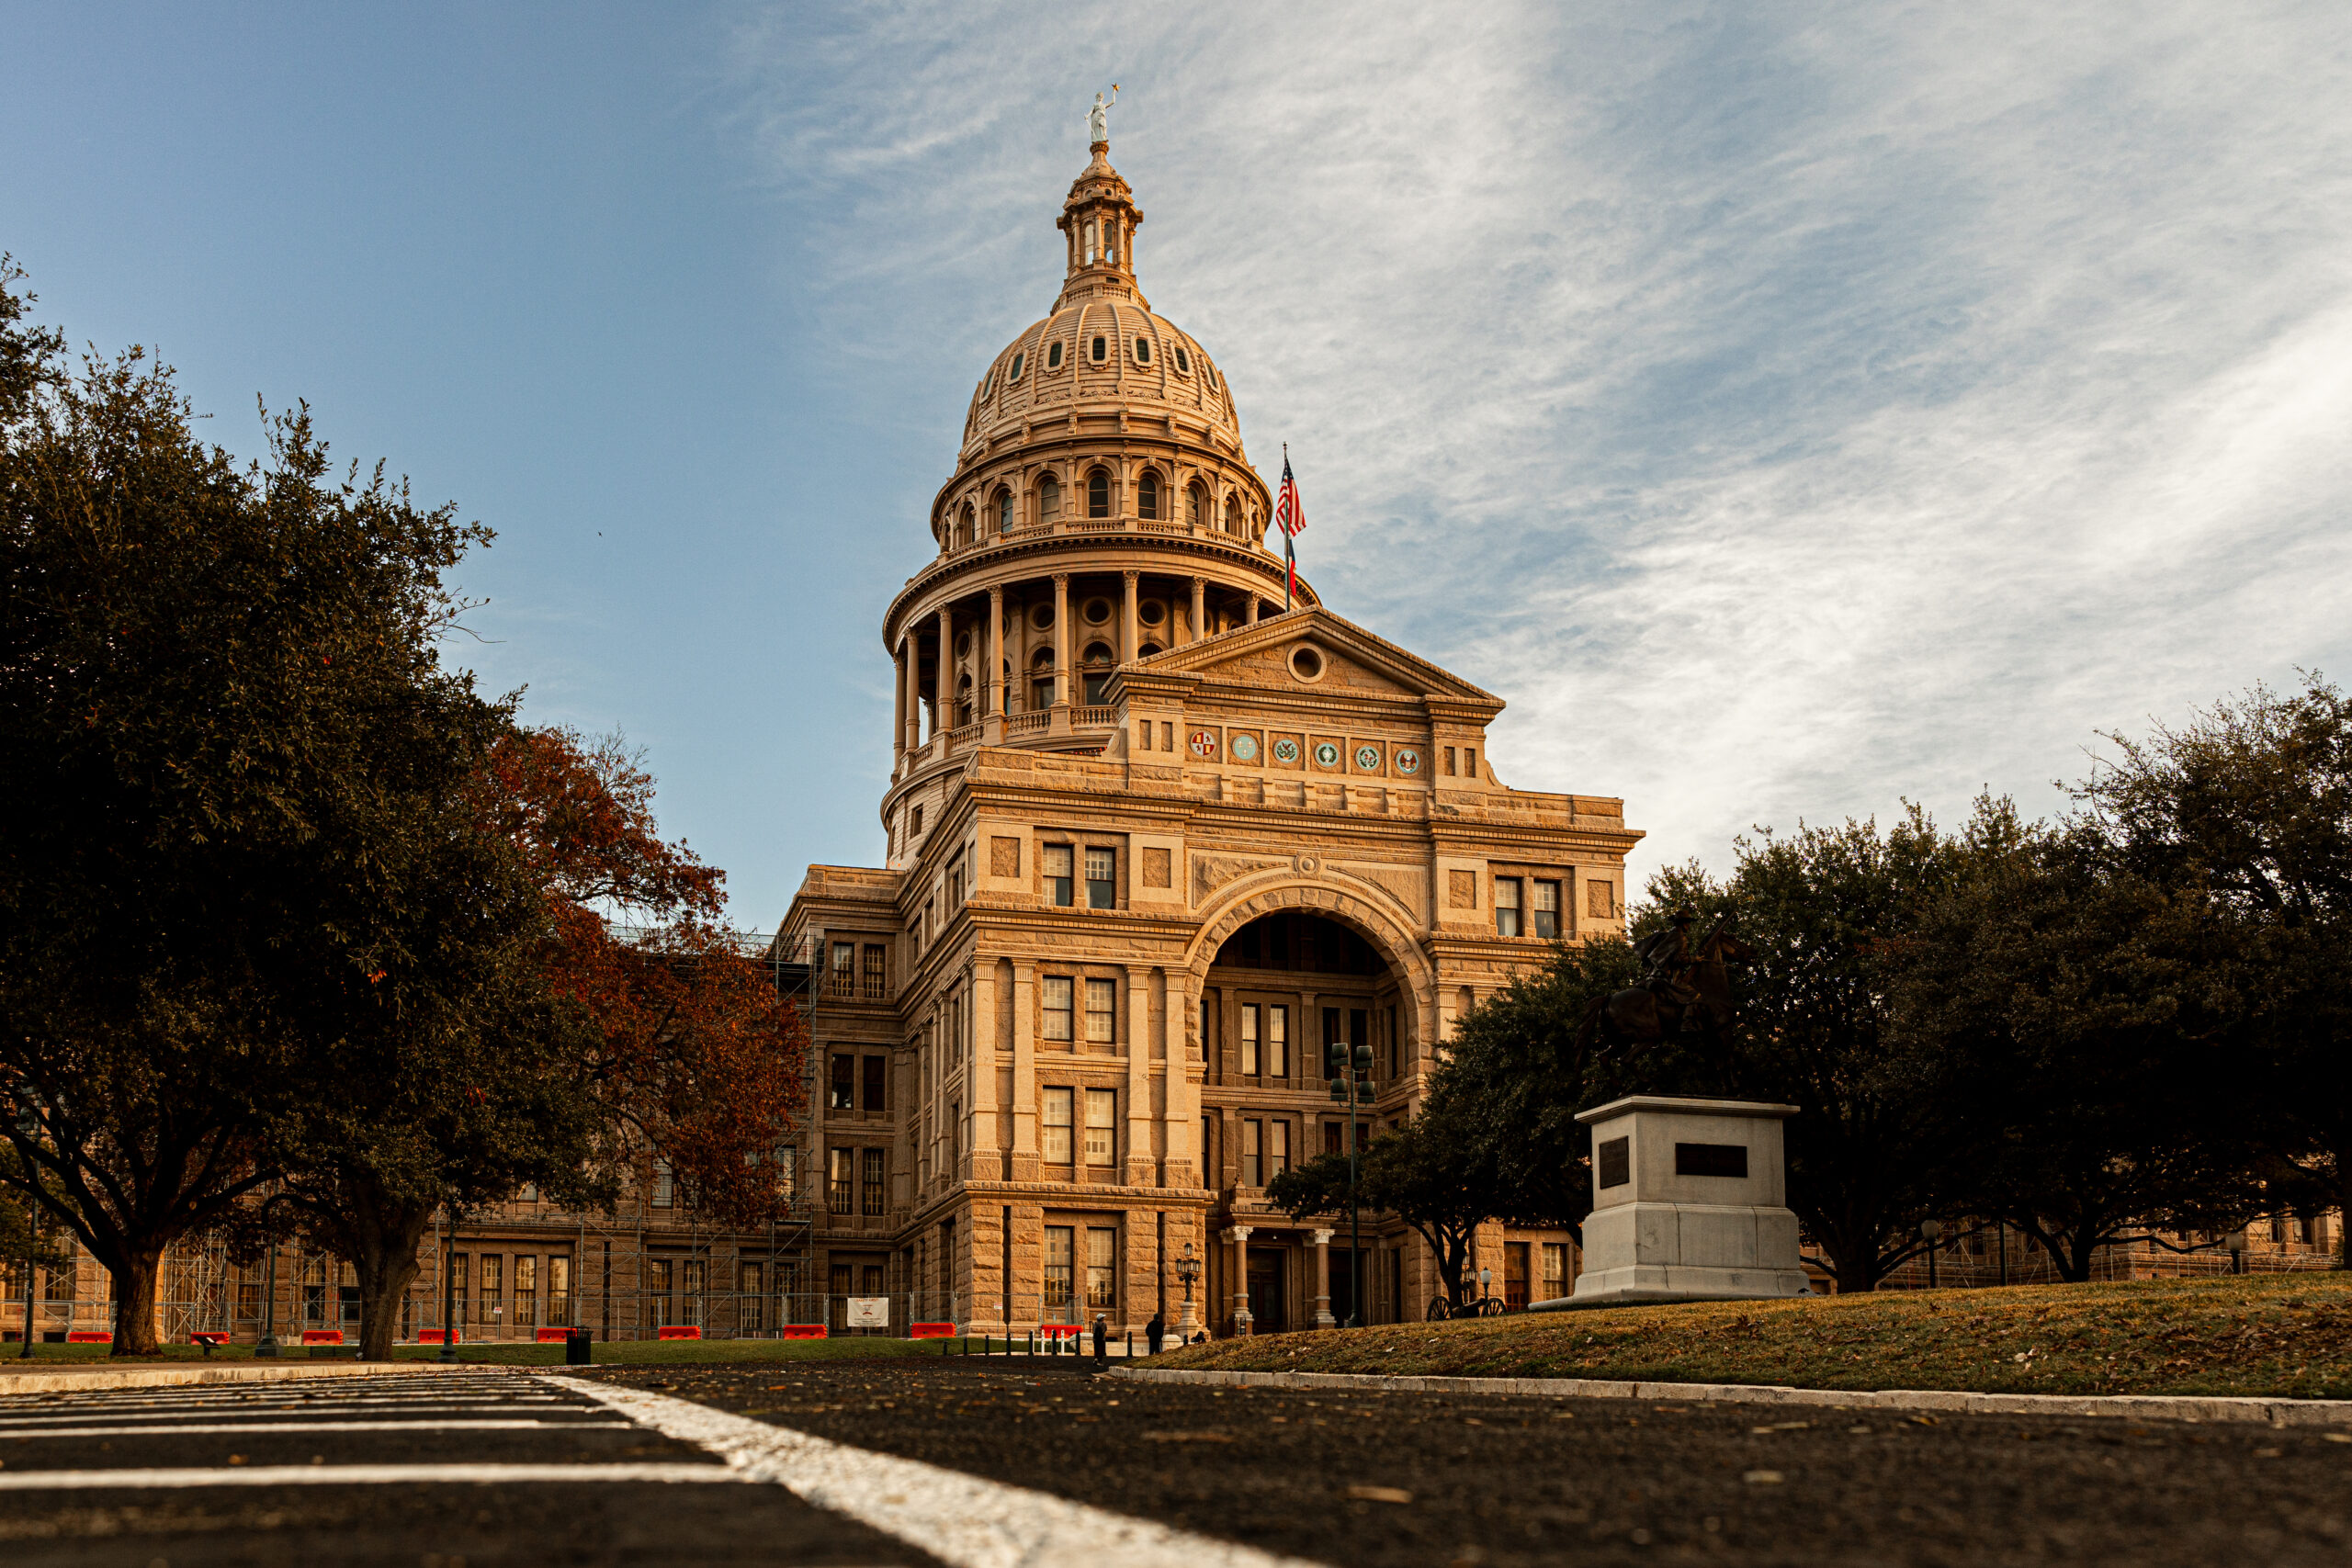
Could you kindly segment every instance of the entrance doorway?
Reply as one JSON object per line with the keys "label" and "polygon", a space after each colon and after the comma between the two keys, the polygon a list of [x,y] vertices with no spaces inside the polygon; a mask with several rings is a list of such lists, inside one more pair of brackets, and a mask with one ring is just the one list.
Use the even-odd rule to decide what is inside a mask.
{"label": "entrance doorway", "polygon": [[1248,1253],[1247,1294],[1255,1333],[1278,1333],[1287,1331],[1283,1252],[1252,1249]]}

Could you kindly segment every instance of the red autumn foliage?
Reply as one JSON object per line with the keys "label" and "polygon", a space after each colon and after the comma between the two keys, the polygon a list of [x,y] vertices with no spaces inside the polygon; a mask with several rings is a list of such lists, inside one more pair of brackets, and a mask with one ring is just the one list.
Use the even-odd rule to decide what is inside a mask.
{"label": "red autumn foliage", "polygon": [[629,1166],[644,1149],[669,1162],[684,1201],[710,1223],[748,1228],[769,1221],[783,1206],[775,1154],[805,1110],[802,1068],[807,1048],[806,1020],[778,995],[768,967],[724,922],[723,873],[660,837],[653,818],[653,780],[616,737],[586,739],[567,728],[513,730],[492,755],[491,774],[498,827],[526,855],[550,900],[556,934],[548,961],[552,987],[587,1021],[581,1071],[611,1116],[614,1161]]}

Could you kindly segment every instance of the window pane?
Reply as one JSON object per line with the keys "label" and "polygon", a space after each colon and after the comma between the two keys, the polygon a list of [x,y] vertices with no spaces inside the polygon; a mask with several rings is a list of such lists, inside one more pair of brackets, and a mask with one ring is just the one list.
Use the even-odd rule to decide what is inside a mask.
{"label": "window pane", "polygon": [[1250,1119],[1242,1123],[1241,1184],[1252,1188],[1262,1186],[1262,1159],[1263,1122]]}
{"label": "window pane", "polygon": [[1505,936],[1521,935],[1521,882],[1518,878],[1498,878],[1495,883],[1494,902],[1498,934]]}
{"label": "window pane", "polygon": [[1085,867],[1089,907],[1094,908],[1115,908],[1115,851],[1089,848],[1085,853]]}
{"label": "window pane", "polygon": [[1107,1309],[1115,1305],[1115,1272],[1116,1230],[1112,1228],[1090,1228],[1087,1235],[1088,1264],[1086,1305],[1091,1309]]}
{"label": "window pane", "polygon": [[1072,1163],[1072,1125],[1074,1090],[1067,1088],[1050,1089],[1043,1090],[1043,1158],[1046,1164],[1066,1166]]}
{"label": "window pane", "polygon": [[1114,1165],[1115,1145],[1115,1090],[1089,1089],[1086,1092],[1086,1142],[1087,1162],[1091,1167],[1108,1168]]}
{"label": "window pane", "polygon": [[847,1055],[837,1055],[832,1059],[831,1109],[844,1111],[854,1109],[854,1058]]}
{"label": "window pane", "polygon": [[1546,1243],[1543,1248],[1542,1296],[1538,1299],[1555,1300],[1566,1295],[1567,1247],[1566,1244]]}
{"label": "window pane", "polygon": [[864,1214],[878,1217],[885,1213],[886,1151],[878,1147],[866,1149],[864,1153]]}
{"label": "window pane", "polygon": [[870,1112],[880,1112],[887,1109],[885,1088],[886,1058],[876,1055],[864,1057],[864,1109]]}
{"label": "window pane", "polygon": [[1532,888],[1532,934],[1540,938],[1555,939],[1559,934],[1558,912],[1560,886],[1557,881],[1541,880],[1534,883]]}
{"label": "window pane", "polygon": [[1048,1308],[1068,1306],[1071,1302],[1075,1227],[1047,1226],[1045,1231],[1045,1303]]}
{"label": "window pane", "polygon": [[1254,1076],[1260,1073],[1260,1007],[1256,1004],[1245,1004],[1241,1010],[1240,1073]]}
{"label": "window pane", "polygon": [[1069,1041],[1073,1039],[1073,980],[1067,976],[1046,976],[1043,978],[1044,1013],[1044,1037],[1049,1041]]}
{"label": "window pane", "polygon": [[1057,907],[1070,907],[1073,902],[1073,849],[1068,845],[1050,845],[1044,848],[1044,873],[1049,902]]}
{"label": "window pane", "polygon": [[1089,979],[1086,983],[1087,1012],[1087,1039],[1090,1043],[1115,1044],[1116,982],[1107,979]]}
{"label": "window pane", "polygon": [[1286,1006],[1274,1006],[1268,1009],[1268,1032],[1265,1051],[1265,1075],[1275,1077],[1289,1077],[1287,1024],[1288,1010]]}
{"label": "window pane", "polygon": [[1267,1154],[1266,1166],[1268,1179],[1288,1168],[1290,1161],[1290,1125],[1287,1122],[1276,1121],[1269,1123],[1267,1129]]}

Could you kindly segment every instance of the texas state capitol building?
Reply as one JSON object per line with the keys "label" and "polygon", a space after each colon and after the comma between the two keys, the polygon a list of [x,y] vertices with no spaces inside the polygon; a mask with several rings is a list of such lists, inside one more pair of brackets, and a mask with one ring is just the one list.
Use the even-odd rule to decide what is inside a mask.
{"label": "texas state capitol building", "polygon": [[[1403,1224],[1365,1217],[1361,1270],[1349,1268],[1345,1213],[1298,1223],[1264,1201],[1264,1183],[1280,1168],[1341,1144],[1346,1116],[1324,1079],[1327,1040],[1370,1045],[1377,1098],[1366,1131],[1411,1115],[1454,1019],[1563,938],[1622,931],[1623,856],[1637,840],[1617,799],[1514,790],[1497,780],[1484,733],[1503,702],[1330,612],[1310,588],[1283,614],[1283,563],[1265,547],[1272,497],[1245,452],[1233,391],[1203,345],[1153,310],[1137,288],[1134,243],[1144,215],[1099,141],[1061,210],[1067,278],[1049,315],[1021,332],[978,378],[956,463],[928,517],[936,552],[888,607],[882,636],[896,666],[893,777],[882,802],[886,867],[812,866],[778,937],[822,963],[813,1034],[820,1083],[809,1151],[817,1209],[811,1287],[833,1294],[915,1292],[920,1313],[996,1332],[1106,1317],[1118,1332],[1184,1312],[1177,1263],[1188,1243],[1205,1265],[1194,1295],[1198,1325],[1217,1336],[1344,1322],[1360,1277],[1369,1322],[1420,1317],[1440,1285],[1424,1247]],[[1565,1232],[1486,1230],[1478,1252],[1499,1296],[1563,1295],[1573,1265]]]}

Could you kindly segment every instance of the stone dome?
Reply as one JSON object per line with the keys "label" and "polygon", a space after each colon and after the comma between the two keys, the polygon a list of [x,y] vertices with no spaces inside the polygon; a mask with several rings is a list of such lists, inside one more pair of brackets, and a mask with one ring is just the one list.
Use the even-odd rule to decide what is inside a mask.
{"label": "stone dome", "polygon": [[1058,301],[1055,313],[1029,326],[994,359],[975,389],[964,432],[965,445],[990,441],[1006,430],[1058,418],[1080,404],[1116,403],[1148,419],[1170,418],[1221,432],[1238,445],[1238,419],[1225,378],[1196,340],[1148,309],[1137,296],[1103,293]]}

